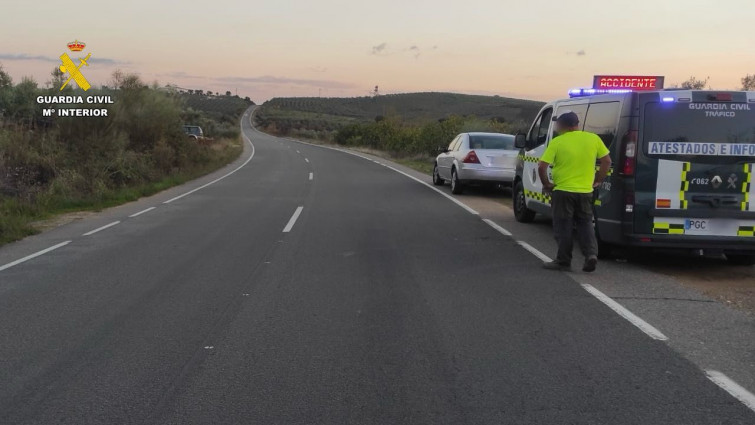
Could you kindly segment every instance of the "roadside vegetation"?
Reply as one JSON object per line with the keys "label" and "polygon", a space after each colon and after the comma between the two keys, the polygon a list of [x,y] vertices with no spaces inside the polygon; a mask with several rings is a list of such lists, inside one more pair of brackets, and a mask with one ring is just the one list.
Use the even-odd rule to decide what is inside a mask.
{"label": "roadside vegetation", "polygon": [[[83,210],[96,210],[135,200],[208,173],[232,161],[242,152],[238,122],[241,113],[251,104],[251,100],[230,96],[209,96],[145,84],[138,76],[116,71],[107,87],[85,91],[67,88],[60,92],[62,74],[56,69],[46,88],[40,87],[36,81],[26,78],[15,84],[0,66],[0,245],[38,232],[37,222],[61,213]],[[42,111],[45,106],[37,104],[36,98],[41,95],[111,96],[115,103],[99,105],[88,104],[66,106],[74,108],[108,108],[108,117],[44,117]],[[202,143],[190,140],[182,131],[184,123],[202,126],[206,135],[212,138]],[[48,105],[61,108],[67,105]]]}
{"label": "roadside vegetation", "polygon": [[296,137],[313,141],[335,144],[377,152],[423,172],[430,170],[438,147],[447,146],[457,133],[471,131],[483,131],[511,133],[526,127],[530,118],[535,115],[543,104],[542,102],[491,96],[483,96],[446,93],[412,93],[353,98],[276,98],[264,103],[256,114],[257,124],[263,130],[276,135]]}

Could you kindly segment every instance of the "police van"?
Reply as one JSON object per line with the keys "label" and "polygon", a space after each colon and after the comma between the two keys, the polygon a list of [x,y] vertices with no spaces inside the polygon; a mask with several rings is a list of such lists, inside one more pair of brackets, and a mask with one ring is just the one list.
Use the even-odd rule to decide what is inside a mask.
{"label": "police van", "polygon": [[580,117],[580,129],[597,134],[609,149],[613,165],[607,178],[596,191],[594,205],[596,230],[602,257],[615,245],[689,249],[697,252],[724,253],[731,264],[755,265],[755,186],[753,176],[755,157],[755,92],[637,89],[592,89],[573,89],[569,98],[545,104],[526,134],[518,134],[515,145],[520,149],[514,184],[513,204],[516,219],[521,222],[532,222],[536,214],[551,215],[550,197],[544,195],[536,164],[554,135],[555,118],[569,110]]}

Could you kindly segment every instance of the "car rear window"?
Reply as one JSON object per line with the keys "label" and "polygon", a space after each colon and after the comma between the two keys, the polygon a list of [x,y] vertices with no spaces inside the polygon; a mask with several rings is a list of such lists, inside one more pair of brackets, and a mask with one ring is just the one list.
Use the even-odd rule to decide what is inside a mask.
{"label": "car rear window", "polygon": [[511,135],[498,134],[472,135],[469,136],[469,143],[470,149],[504,150],[515,150],[514,143],[515,137]]}

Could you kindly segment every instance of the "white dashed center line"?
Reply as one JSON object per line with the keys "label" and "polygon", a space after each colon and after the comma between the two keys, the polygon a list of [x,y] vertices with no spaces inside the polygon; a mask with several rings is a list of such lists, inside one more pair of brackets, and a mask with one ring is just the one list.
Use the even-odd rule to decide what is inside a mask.
{"label": "white dashed center line", "polygon": [[93,230],[83,234],[83,236],[89,236],[96,233],[101,231],[119,224],[120,222],[121,221],[116,221],[114,222],[113,222]]}
{"label": "white dashed center line", "polygon": [[71,243],[71,241],[69,240],[50,247],[29,255],[20,259],[4,265],[0,267],[0,271],[2,271],[37,257]]}
{"label": "white dashed center line", "polygon": [[155,207],[151,207],[136,213],[129,216],[131,218],[136,217],[143,214],[153,210],[157,208]]}
{"label": "white dashed center line", "polygon": [[303,206],[299,206],[296,210],[283,230],[284,233],[287,233],[291,231],[301,213],[303,209]]}
{"label": "white dashed center line", "polygon": [[311,171],[309,174],[309,179],[310,181],[313,180],[313,174]]}

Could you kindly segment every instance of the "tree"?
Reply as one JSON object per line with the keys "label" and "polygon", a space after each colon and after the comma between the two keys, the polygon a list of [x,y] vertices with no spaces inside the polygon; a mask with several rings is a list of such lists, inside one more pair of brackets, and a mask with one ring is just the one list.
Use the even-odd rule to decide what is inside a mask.
{"label": "tree", "polygon": [[10,75],[6,72],[4,70],[2,64],[0,64],[0,90],[10,88],[12,87],[12,79]]}
{"label": "tree", "polygon": [[755,74],[751,75],[747,74],[749,75],[747,75],[741,79],[742,85],[742,90],[749,91],[755,91]]}
{"label": "tree", "polygon": [[232,92],[230,91],[226,91],[225,95],[227,96],[231,96],[232,94]]}
{"label": "tree", "polygon": [[[51,78],[47,83],[53,91],[59,91],[62,86],[66,80],[65,75],[58,67],[54,67],[50,74]],[[71,91],[72,89],[68,84],[64,90],[66,91]]]}
{"label": "tree", "polygon": [[688,80],[681,83],[681,88],[689,90],[702,90],[709,86],[708,85],[710,77],[706,77],[704,80],[698,79],[692,75]]}
{"label": "tree", "polygon": [[34,120],[35,114],[39,107],[35,100],[38,90],[37,82],[32,77],[23,77],[21,82],[13,89],[13,93],[8,110],[13,117],[20,123],[32,126]]}

